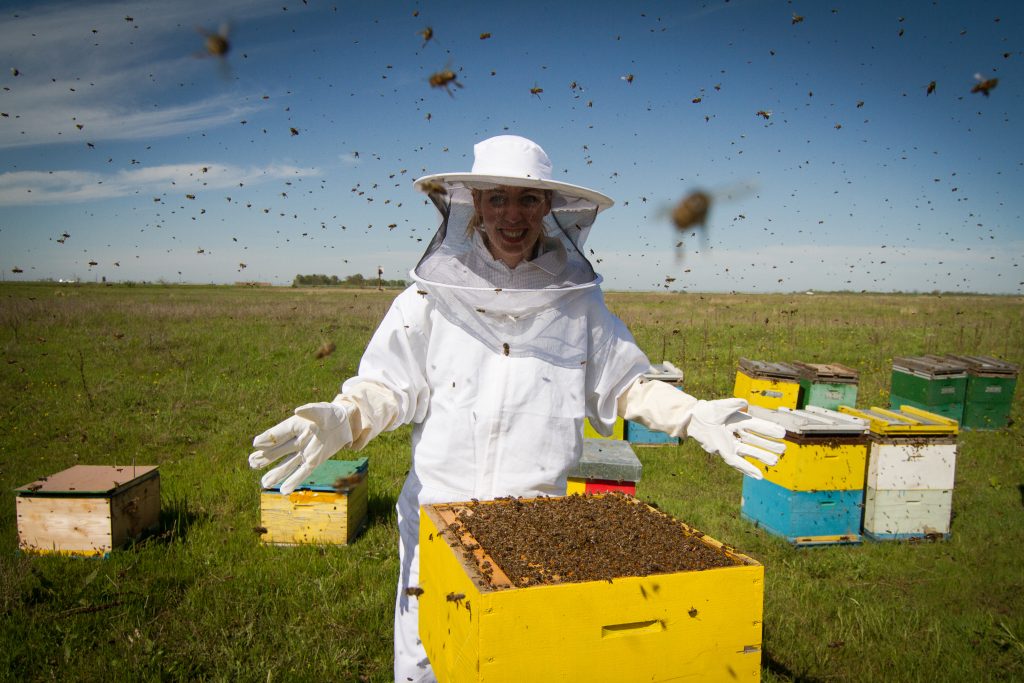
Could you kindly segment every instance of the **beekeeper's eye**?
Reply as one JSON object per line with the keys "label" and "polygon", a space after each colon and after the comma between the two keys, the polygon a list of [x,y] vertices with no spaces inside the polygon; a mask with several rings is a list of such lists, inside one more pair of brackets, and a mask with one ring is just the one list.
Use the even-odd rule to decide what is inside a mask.
{"label": "beekeeper's eye", "polygon": [[524,194],[519,199],[519,205],[525,209],[536,209],[542,202],[542,196],[535,194]]}
{"label": "beekeeper's eye", "polygon": [[505,207],[508,203],[508,197],[503,194],[490,194],[487,200],[489,205],[493,208],[501,208]]}

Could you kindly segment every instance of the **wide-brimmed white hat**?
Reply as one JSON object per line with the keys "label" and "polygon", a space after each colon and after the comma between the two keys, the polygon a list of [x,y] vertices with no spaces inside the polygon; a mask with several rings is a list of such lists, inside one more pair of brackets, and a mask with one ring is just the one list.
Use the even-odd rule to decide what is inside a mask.
{"label": "wide-brimmed white hat", "polygon": [[416,189],[429,193],[432,185],[440,183],[450,192],[456,187],[483,188],[502,185],[553,190],[569,201],[574,199],[592,202],[599,212],[612,206],[615,201],[602,193],[583,187],[551,179],[552,165],[548,156],[538,144],[528,139],[513,135],[501,135],[478,142],[474,147],[474,161],[471,172],[441,173],[424,176],[413,182]]}

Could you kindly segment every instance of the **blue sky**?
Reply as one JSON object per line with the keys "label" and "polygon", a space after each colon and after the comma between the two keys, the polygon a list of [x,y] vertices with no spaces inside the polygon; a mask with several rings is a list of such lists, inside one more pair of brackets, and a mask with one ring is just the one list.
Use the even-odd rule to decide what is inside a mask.
{"label": "blue sky", "polygon": [[[559,179],[601,190],[618,202],[598,219],[586,247],[608,289],[768,292],[818,290],[1023,292],[1024,288],[1024,94],[1024,10],[1019,2],[777,2],[753,0],[656,3],[326,3],[313,0],[186,2],[3,2],[0,23],[0,267],[6,280],[53,278],[203,282],[250,280],[289,284],[297,273],[406,276],[437,227],[437,215],[411,183],[425,173],[469,170],[474,141],[505,132],[529,136],[547,149]],[[695,188],[713,195],[706,235],[677,232],[668,217],[674,204]],[[226,58],[206,57],[199,29],[216,31],[227,24],[231,49]],[[428,84],[430,74],[448,67],[458,75],[450,94]],[[988,97],[971,92],[977,77],[1000,79]]]}

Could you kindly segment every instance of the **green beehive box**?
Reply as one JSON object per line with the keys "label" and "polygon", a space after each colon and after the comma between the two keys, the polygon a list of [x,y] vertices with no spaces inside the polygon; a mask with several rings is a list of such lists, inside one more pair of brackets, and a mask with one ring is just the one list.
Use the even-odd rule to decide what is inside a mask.
{"label": "green beehive box", "polygon": [[951,360],[965,364],[968,370],[962,425],[967,428],[976,429],[998,429],[1008,425],[1018,372],[1018,366],[991,357],[950,355]]}
{"label": "green beehive box", "polygon": [[798,369],[800,389],[798,409],[814,406],[835,410],[841,405],[856,406],[859,377],[857,371],[840,364],[815,364],[796,361],[791,364]]}
{"label": "green beehive box", "polygon": [[963,418],[967,384],[967,367],[964,363],[947,358],[933,355],[916,357],[894,357],[890,395],[890,407],[897,408],[907,405],[929,411],[959,421]]}

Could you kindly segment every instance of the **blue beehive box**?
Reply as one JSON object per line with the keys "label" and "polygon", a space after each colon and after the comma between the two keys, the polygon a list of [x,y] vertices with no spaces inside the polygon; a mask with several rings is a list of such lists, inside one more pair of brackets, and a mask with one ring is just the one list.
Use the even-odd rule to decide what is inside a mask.
{"label": "blue beehive box", "polygon": [[[680,439],[659,431],[650,429],[638,422],[627,420],[625,424],[625,440],[634,445],[655,445],[678,444]],[[644,373],[644,378],[662,381],[682,390],[683,372],[667,360],[659,364],[652,365],[648,372]]]}
{"label": "blue beehive box", "polygon": [[741,515],[774,535],[783,536],[792,544],[800,546],[860,542],[864,491],[860,489],[850,490],[794,491],[768,481],[744,477],[742,493]]}
{"label": "blue beehive box", "polygon": [[864,494],[864,475],[868,442],[868,421],[816,406],[809,406],[803,410],[778,409],[772,410],[750,406],[751,416],[771,421],[785,428],[786,451],[772,467],[759,466],[765,479],[759,480],[744,476],[741,511],[744,518],[798,546],[860,543]]}

